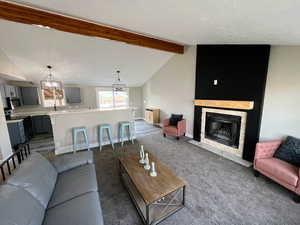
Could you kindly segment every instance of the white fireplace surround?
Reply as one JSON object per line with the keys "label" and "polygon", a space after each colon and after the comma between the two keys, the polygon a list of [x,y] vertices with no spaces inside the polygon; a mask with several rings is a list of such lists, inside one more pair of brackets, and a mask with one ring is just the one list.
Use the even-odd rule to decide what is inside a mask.
{"label": "white fireplace surround", "polygon": [[[247,112],[232,110],[225,110],[210,108],[202,108],[202,115],[201,122],[202,126],[201,127],[201,133],[200,142],[204,143],[208,145],[216,148],[222,151],[225,151],[233,154],[241,158],[243,153],[244,146],[245,132],[246,128]],[[234,148],[226,145],[207,138],[205,138],[206,112],[230,115],[239,116],[241,117],[241,123],[239,140],[239,144],[238,148]]]}

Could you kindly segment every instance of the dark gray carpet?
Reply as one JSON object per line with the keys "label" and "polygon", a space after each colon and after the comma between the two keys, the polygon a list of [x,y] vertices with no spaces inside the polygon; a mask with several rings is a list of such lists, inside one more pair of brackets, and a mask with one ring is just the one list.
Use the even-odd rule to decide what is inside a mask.
{"label": "dark gray carpet", "polygon": [[[159,157],[161,161],[170,167],[176,174],[184,179],[188,184],[186,192],[186,207],[162,222],[161,225],[216,225],[220,224],[229,225],[235,225],[239,224],[248,225],[258,224],[263,225],[269,224],[280,225],[292,225],[300,224],[300,204],[296,204],[291,200],[292,194],[288,191],[270,180],[262,176],[258,178],[253,176],[252,169],[246,168],[212,153],[192,145],[183,140],[177,141],[172,137],[163,138],[161,134],[155,134],[139,138],[137,143],[133,144],[127,144],[121,149],[118,145],[118,151],[138,151],[140,143],[144,145],[146,151],[149,151]],[[105,225],[135,225],[142,223],[130,199],[128,194],[122,185],[118,176],[117,161],[111,149],[105,146],[101,152],[94,150],[96,163],[97,175],[98,180]]]}

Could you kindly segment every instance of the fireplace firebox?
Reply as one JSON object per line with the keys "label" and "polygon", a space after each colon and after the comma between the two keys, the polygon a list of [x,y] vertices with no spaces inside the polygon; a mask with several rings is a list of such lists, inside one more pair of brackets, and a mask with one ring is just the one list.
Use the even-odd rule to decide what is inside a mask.
{"label": "fireplace firebox", "polygon": [[241,116],[230,115],[224,114],[207,112],[206,114],[205,133],[205,138],[210,139],[225,145],[238,149],[239,147],[239,142],[241,123]]}

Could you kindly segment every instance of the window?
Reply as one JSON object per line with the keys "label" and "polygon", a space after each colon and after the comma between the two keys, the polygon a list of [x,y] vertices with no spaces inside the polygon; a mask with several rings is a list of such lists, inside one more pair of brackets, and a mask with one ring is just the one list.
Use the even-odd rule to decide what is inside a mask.
{"label": "window", "polygon": [[53,107],[55,104],[56,102],[56,106],[63,106],[65,105],[65,101],[64,92],[63,90],[58,90],[46,89],[42,89],[42,91],[43,103],[44,107]]}
{"label": "window", "polygon": [[99,108],[104,110],[107,109],[118,109],[127,108],[129,104],[128,90],[126,91],[114,91],[110,88],[102,88],[98,90],[98,106]]}

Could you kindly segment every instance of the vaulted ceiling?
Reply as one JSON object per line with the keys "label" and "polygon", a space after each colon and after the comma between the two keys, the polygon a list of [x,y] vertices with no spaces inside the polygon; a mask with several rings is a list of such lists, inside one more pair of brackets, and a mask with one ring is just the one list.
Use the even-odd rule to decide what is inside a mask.
{"label": "vaulted ceiling", "polygon": [[300,44],[300,20],[299,15],[300,1],[294,0],[202,0],[97,0],[82,1],[66,0],[52,0],[48,1],[34,0],[18,0],[18,2],[24,2],[28,4],[95,21],[101,23],[123,28],[142,33],[156,36],[162,38],[187,44],[247,43],[283,45],[290,44]]}
{"label": "vaulted ceiling", "polygon": [[[250,1],[232,0],[151,0],[133,0],[129,1],[119,0],[91,0],[87,1],[61,0],[42,1],[38,0],[23,0],[15,2],[92,21],[99,23],[188,45],[201,44],[262,44],[285,45],[300,45],[299,17],[300,1],[292,0],[279,1],[267,0],[254,0]],[[0,20],[0,49],[16,66],[22,75],[29,80],[38,81],[46,75],[45,65],[50,64],[54,66],[54,75],[66,83],[74,83],[92,85],[110,85],[113,80],[113,74],[116,69],[121,69],[121,78],[131,86],[140,86],[175,54],[146,48],[129,45],[119,42],[96,38],[87,37],[43,28]]]}
{"label": "vaulted ceiling", "polygon": [[7,74],[12,75],[24,76],[29,81],[38,83],[42,79],[48,74],[46,65],[52,65],[54,77],[61,80],[66,84],[76,84],[102,86],[110,86],[115,79],[115,70],[121,70],[121,80],[125,82],[130,86],[140,86],[148,79],[165,63],[175,54],[131,45],[120,42],[103,39],[77,35],[50,29],[42,28],[35,26],[0,20],[0,29],[6,32],[1,32],[0,39],[0,49],[15,66],[19,74]]}

